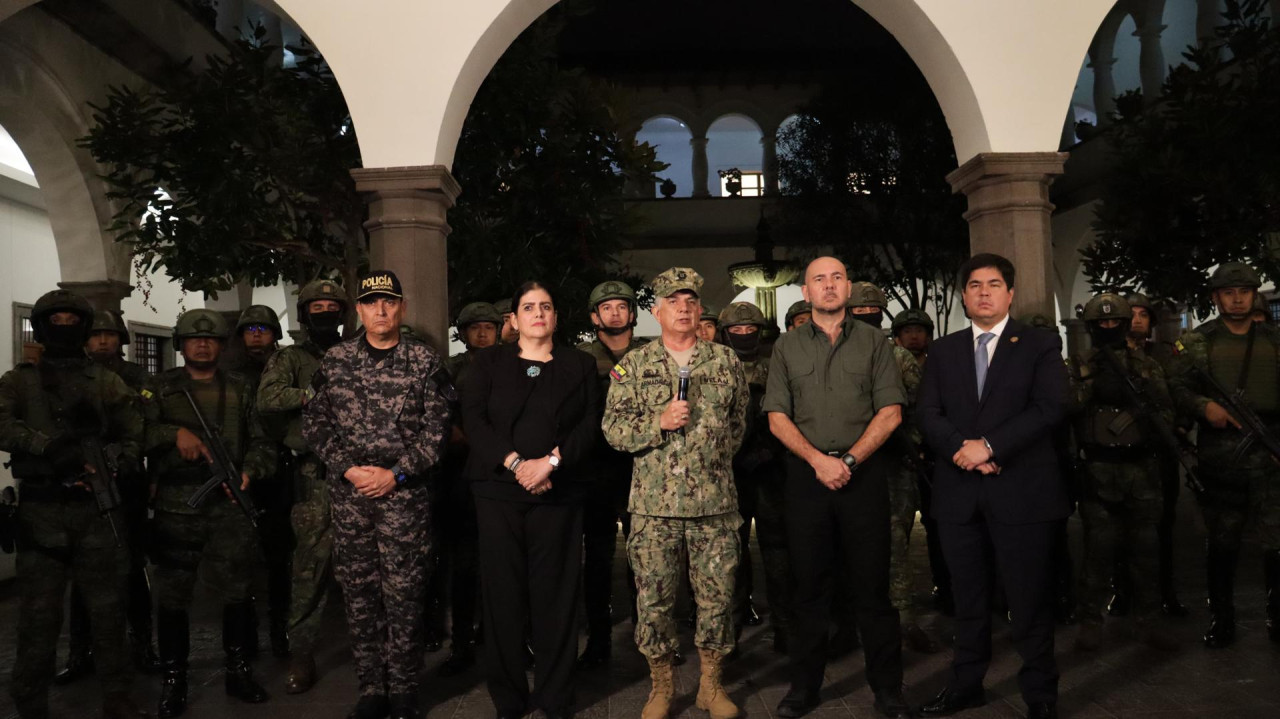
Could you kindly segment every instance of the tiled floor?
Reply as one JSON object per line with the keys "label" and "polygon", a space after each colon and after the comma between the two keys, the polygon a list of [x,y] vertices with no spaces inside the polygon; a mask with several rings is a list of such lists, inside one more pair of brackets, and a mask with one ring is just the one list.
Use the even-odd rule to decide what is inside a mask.
{"label": "tiled floor", "polygon": [[[1060,711],[1064,717],[1280,717],[1280,646],[1269,643],[1265,636],[1260,560],[1256,549],[1245,552],[1237,594],[1241,639],[1229,650],[1206,651],[1197,640],[1204,626],[1202,532],[1194,508],[1184,507],[1178,547],[1184,600],[1194,609],[1192,618],[1169,622],[1167,629],[1184,642],[1181,651],[1161,654],[1126,639],[1122,620],[1108,626],[1108,641],[1101,651],[1085,656],[1070,651],[1075,627],[1059,627],[1058,657],[1062,674]],[[193,637],[191,708],[187,714],[194,719],[271,717],[317,719],[341,718],[349,711],[355,689],[340,612],[332,613],[330,638],[319,655],[322,679],[313,691],[296,697],[283,694],[282,683],[287,661],[264,657],[256,661],[257,672],[273,695],[269,703],[249,706],[231,701],[222,693],[216,607],[202,605],[197,609]],[[586,719],[637,718],[648,692],[646,666],[630,640],[630,622],[622,615],[614,629],[614,661],[608,669],[578,673],[578,715]],[[742,656],[725,669],[731,697],[752,717],[770,717],[787,688],[785,661],[771,651],[771,633],[768,625],[747,629],[741,641]],[[448,651],[429,655],[422,704],[432,718],[486,719],[494,714],[478,670],[445,681],[433,673]],[[855,654],[828,667],[822,706],[812,715],[820,719],[875,717],[871,693],[865,685],[862,656]],[[1019,665],[1002,622],[996,621],[995,659],[987,680],[990,704],[963,717],[1019,717],[1025,709],[1017,692],[1016,673]],[[15,715],[7,691],[14,650],[17,605],[12,586],[0,587],[0,718]],[[942,686],[950,655],[945,652],[930,656],[905,652],[907,695],[912,702],[923,702]],[[98,716],[97,683],[91,679],[53,692],[54,716],[72,718]],[[692,705],[699,671],[688,631],[682,637],[691,660],[678,670],[674,716],[706,717]],[[158,693],[158,678],[140,676],[135,683],[137,695],[153,707]],[[940,637],[948,636],[949,620],[927,612],[925,622]],[[917,545],[918,584],[923,601],[927,586],[923,553]],[[1079,560],[1079,523],[1072,519],[1072,535]]]}

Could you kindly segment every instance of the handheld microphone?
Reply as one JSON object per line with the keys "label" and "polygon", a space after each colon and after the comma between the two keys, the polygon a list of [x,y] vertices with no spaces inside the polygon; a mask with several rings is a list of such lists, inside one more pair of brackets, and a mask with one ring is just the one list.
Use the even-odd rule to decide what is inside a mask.
{"label": "handheld microphone", "polygon": [[686,401],[687,399],[691,369],[687,366],[679,368],[678,376],[679,378],[677,396],[678,401]]}

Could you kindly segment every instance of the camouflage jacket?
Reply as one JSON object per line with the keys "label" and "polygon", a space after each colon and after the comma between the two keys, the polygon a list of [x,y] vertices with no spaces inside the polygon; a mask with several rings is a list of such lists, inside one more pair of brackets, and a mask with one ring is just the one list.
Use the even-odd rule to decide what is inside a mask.
{"label": "camouflage jacket", "polygon": [[[143,392],[144,413],[147,421],[145,449],[149,460],[149,466],[163,492],[166,484],[188,485],[197,482],[201,476],[208,476],[204,460],[187,461],[180,456],[176,444],[177,431],[183,427],[199,436],[204,432],[182,389],[192,394],[207,424],[219,435],[239,470],[249,475],[251,481],[267,480],[275,474],[277,457],[275,445],[265,434],[256,410],[254,388],[242,374],[219,371],[214,380],[204,382],[193,380],[183,366],[163,372],[154,378],[151,387]],[[176,506],[170,511],[187,511]]]}
{"label": "camouflage jacket", "polygon": [[47,450],[57,450],[56,440],[63,437],[97,437],[109,443],[119,443],[122,455],[136,464],[140,461],[144,427],[137,393],[129,388],[119,376],[85,359],[54,360],[46,357],[39,366],[29,363],[20,364],[0,377],[0,450],[11,453],[13,475],[20,479],[55,479],[52,458],[45,455]]}
{"label": "camouflage jacket", "polygon": [[449,374],[455,386],[460,383],[460,376],[470,365],[473,358],[473,352],[468,349],[456,355],[451,356],[443,360],[443,366]]}
{"label": "camouflage jacket", "polygon": [[737,511],[737,496],[732,474],[732,460],[744,438],[750,394],[742,364],[728,347],[697,340],[689,365],[692,372],[689,393],[691,417],[682,434],[660,430],[660,415],[676,397],[679,369],[659,338],[627,354],[613,370],[603,420],[605,438],[613,448],[635,455],[629,509],[634,514],[669,517],[699,517]]}
{"label": "camouflage jacket", "polygon": [[[621,354],[616,355],[603,344],[598,338],[578,344],[576,348],[590,355],[595,361],[597,376],[600,382],[599,400],[600,406],[595,409],[597,415],[602,417],[610,382],[610,372],[616,364],[632,350],[645,346],[647,342],[637,339],[633,336],[628,346]],[[619,453],[607,444],[602,434],[599,438],[597,453],[599,459],[619,468],[625,467],[628,475],[630,470],[630,457],[625,453]]]}
{"label": "camouflage jacket", "polygon": [[[1111,371],[1095,347],[1083,355],[1073,356],[1069,363],[1070,395],[1069,411],[1075,420],[1077,442],[1082,445],[1107,444],[1097,441],[1091,419],[1100,411],[1106,425],[1115,422],[1115,412],[1127,411],[1141,435],[1143,444],[1155,445],[1155,437],[1140,419],[1144,409],[1172,429],[1174,417],[1173,401],[1169,393],[1164,372],[1159,362],[1143,351],[1126,346],[1122,361],[1124,368],[1139,386],[1149,404],[1146,408],[1135,408],[1125,394],[1123,387],[1115,385],[1117,378],[1110,378]],[[1107,378],[1100,387],[1097,381],[1100,377]],[[1125,424],[1122,420],[1117,426]]]}
{"label": "camouflage jacket", "polygon": [[319,369],[325,352],[313,342],[306,340],[301,343],[285,347],[276,352],[269,358],[261,376],[257,396],[257,406],[267,433],[273,440],[283,443],[288,449],[301,454],[309,451],[302,435],[302,409],[313,393],[311,387],[313,377]]}
{"label": "camouflage jacket", "polygon": [[314,382],[316,394],[303,410],[303,436],[308,446],[323,460],[334,478],[341,478],[352,466],[376,466],[390,469],[397,466],[410,477],[427,477],[441,460],[450,420],[449,400],[454,393],[438,353],[421,340],[403,336],[393,351],[379,362],[373,360],[363,337],[338,343],[327,352]]}
{"label": "camouflage jacket", "polygon": [[[1221,401],[1207,384],[1194,370],[1210,371],[1210,353],[1214,338],[1220,333],[1231,333],[1221,319],[1214,319],[1182,334],[1175,344],[1177,355],[1171,363],[1172,370],[1169,374],[1169,387],[1178,410],[1202,422],[1206,405],[1211,401]],[[1256,334],[1254,352],[1255,361],[1261,359],[1259,355],[1264,352],[1280,353],[1280,329],[1264,324],[1255,325]],[[1276,378],[1270,378],[1267,382],[1274,389],[1278,384]],[[1225,383],[1228,390],[1235,390],[1234,383]],[[1258,399],[1250,397],[1256,412]],[[1234,377],[1238,370],[1229,373]],[[1277,398],[1272,397],[1271,402],[1277,402]]]}
{"label": "camouflage jacket", "polygon": [[752,359],[741,361],[749,389],[749,399],[743,443],[735,457],[735,465],[738,470],[750,472],[773,459],[783,456],[785,449],[769,429],[767,416],[762,410],[763,397],[766,391],[770,360],[766,357],[758,356]]}
{"label": "camouflage jacket", "polygon": [[119,375],[126,385],[137,393],[144,389],[151,382],[151,374],[141,365],[125,360],[121,357],[115,357],[112,361],[104,362],[98,362],[99,365]]}
{"label": "camouflage jacket", "polygon": [[922,376],[922,370],[919,363],[911,352],[888,339],[893,351],[895,361],[900,371],[906,393],[906,404],[902,407],[903,418],[895,432],[903,445],[898,451],[916,453],[922,451],[923,439],[916,425],[914,414],[918,392]]}

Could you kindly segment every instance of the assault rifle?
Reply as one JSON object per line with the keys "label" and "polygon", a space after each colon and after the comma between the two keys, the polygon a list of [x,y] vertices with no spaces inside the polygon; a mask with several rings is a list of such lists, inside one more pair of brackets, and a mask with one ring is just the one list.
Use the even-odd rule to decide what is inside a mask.
{"label": "assault rifle", "polygon": [[249,495],[241,489],[242,479],[239,471],[221,436],[210,428],[189,390],[184,387],[179,390],[186,398],[201,428],[202,440],[212,456],[211,466],[212,474],[191,496],[187,501],[187,505],[193,509],[202,506],[212,491],[220,486],[228,492],[234,502],[238,504],[249,520],[253,527],[257,529],[260,515]]}
{"label": "assault rifle", "polygon": [[1232,464],[1236,463],[1256,444],[1261,444],[1276,461],[1280,462],[1280,440],[1273,436],[1265,423],[1249,405],[1242,388],[1230,392],[1210,373],[1199,367],[1193,367],[1192,371],[1218,394],[1218,400],[1225,408],[1240,424],[1241,440],[1232,456]]}
{"label": "assault rifle", "polygon": [[121,499],[116,482],[119,466],[120,446],[115,444],[105,446],[95,437],[84,437],[79,441],[85,464],[93,469],[80,476],[78,480],[86,485],[93,494],[99,512],[107,518],[117,546],[120,546],[120,537],[111,512],[121,506]]}
{"label": "assault rifle", "polygon": [[1138,413],[1152,431],[1160,445],[1176,459],[1186,473],[1186,486],[1198,495],[1204,491],[1204,487],[1199,478],[1196,469],[1197,465],[1195,457],[1191,453],[1187,442],[1179,440],[1173,429],[1155,412],[1151,409],[1153,403],[1149,397],[1145,384],[1140,384],[1121,364],[1113,352],[1105,347],[1100,347],[1096,350],[1111,370],[1123,380],[1122,386],[1129,403]]}

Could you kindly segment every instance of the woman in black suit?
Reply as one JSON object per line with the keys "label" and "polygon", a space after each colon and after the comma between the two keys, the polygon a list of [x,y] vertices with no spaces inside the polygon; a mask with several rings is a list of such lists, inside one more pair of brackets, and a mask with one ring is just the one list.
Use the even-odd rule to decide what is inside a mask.
{"label": "woman in black suit", "polygon": [[[550,291],[534,281],[523,284],[513,297],[514,320],[519,330],[519,342],[479,351],[461,388],[463,425],[471,447],[466,469],[475,497],[478,525],[488,688],[499,718],[514,718],[540,708],[552,719],[571,716],[573,672],[577,647],[576,612],[581,558],[582,508],[590,475],[583,466],[600,433],[597,413],[599,388],[594,361],[587,353],[552,342],[557,317]],[[526,677],[525,628],[530,631],[536,662],[534,691],[531,696]]]}

